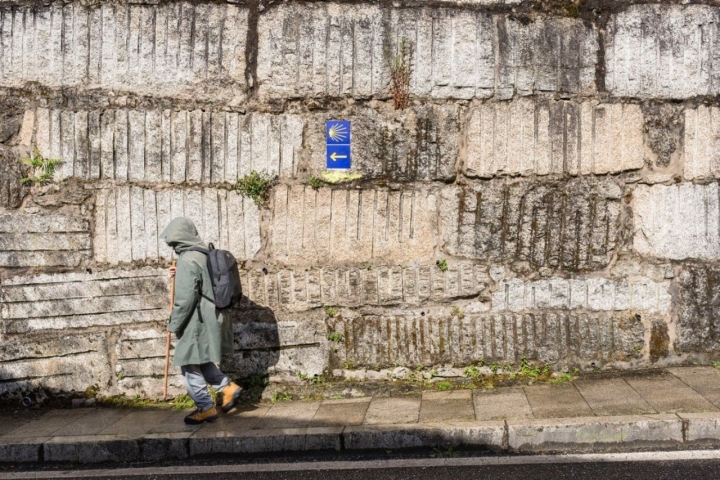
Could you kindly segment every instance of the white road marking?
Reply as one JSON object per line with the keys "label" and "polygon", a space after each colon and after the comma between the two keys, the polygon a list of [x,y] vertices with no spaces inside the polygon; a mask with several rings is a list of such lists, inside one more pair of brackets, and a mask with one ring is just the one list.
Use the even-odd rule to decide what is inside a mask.
{"label": "white road marking", "polygon": [[533,455],[451,458],[427,459],[404,459],[386,460],[268,463],[231,465],[180,466],[129,468],[85,470],[69,470],[4,473],[0,473],[0,480],[31,479],[54,479],[99,477],[185,475],[208,475],[224,473],[254,473],[265,472],[342,470],[441,467],[491,466],[548,464],[629,462],[703,460],[720,460],[720,450],[689,450],[687,451],[673,451],[591,454]]}

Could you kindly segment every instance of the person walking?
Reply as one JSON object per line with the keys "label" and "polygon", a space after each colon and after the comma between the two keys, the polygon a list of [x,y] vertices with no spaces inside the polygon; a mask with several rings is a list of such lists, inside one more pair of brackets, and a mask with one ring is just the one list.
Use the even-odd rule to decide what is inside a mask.
{"label": "person walking", "polygon": [[173,357],[173,365],[181,368],[184,384],[189,395],[195,403],[197,409],[184,418],[186,424],[197,424],[214,421],[218,418],[217,408],[208,389],[208,385],[221,393],[220,409],[226,413],[234,407],[240,395],[240,387],[229,379],[217,366],[223,354],[233,354],[233,339],[232,324],[228,315],[215,307],[213,290],[207,264],[207,255],[190,249],[196,246],[207,250],[207,245],[202,241],[193,222],[186,218],[180,217],[172,220],[160,235],[160,239],[173,248],[178,257],[177,268],[169,267],[170,278],[175,277],[175,296],[167,330],[176,335],[177,339]]}

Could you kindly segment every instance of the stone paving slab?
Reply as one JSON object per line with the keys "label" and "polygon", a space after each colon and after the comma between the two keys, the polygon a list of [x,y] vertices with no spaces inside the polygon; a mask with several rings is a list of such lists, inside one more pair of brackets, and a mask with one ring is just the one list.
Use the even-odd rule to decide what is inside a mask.
{"label": "stone paving slab", "polygon": [[307,427],[320,406],[320,402],[289,402],[285,403],[276,403],[257,423],[257,428],[265,429],[284,428],[296,428]]}
{"label": "stone paving slab", "polygon": [[649,377],[643,377],[627,378],[627,383],[651,405],[658,412],[683,412],[687,413],[719,411],[715,406],[675,376],[668,374]]}
{"label": "stone paving slab", "polygon": [[671,373],[677,377],[683,382],[717,407],[720,407],[720,371],[713,367],[679,367],[666,369]]}
{"label": "stone paving slab", "polygon": [[364,422],[367,425],[398,424],[413,423],[418,422],[421,404],[421,397],[415,396],[409,396],[405,397],[381,398],[374,398],[370,403]]}
{"label": "stone paving slab", "polygon": [[99,432],[107,435],[140,435],[149,433],[158,425],[164,424],[169,417],[174,413],[170,410],[150,410],[146,411],[135,411],[113,423]]}
{"label": "stone paving slab", "polygon": [[18,438],[41,437],[52,436],[57,431],[86,415],[92,411],[91,409],[80,409],[76,410],[52,410],[38,418],[20,427],[15,429],[1,438]]}
{"label": "stone paving slab", "polygon": [[594,414],[607,416],[649,414],[657,413],[644,399],[621,378],[590,381],[578,380],[574,382],[577,388],[590,407]]}
{"label": "stone paving slab", "polygon": [[524,391],[522,387],[513,387],[487,391],[479,390],[474,392],[474,401],[476,420],[495,420],[515,418],[519,419],[528,418],[534,418],[533,413]]}
{"label": "stone paving slab", "polygon": [[437,392],[423,392],[419,419],[419,423],[455,421],[475,421],[475,415],[472,397],[472,392],[469,390],[457,390],[459,391]]}
{"label": "stone paving slab", "polygon": [[555,418],[589,416],[594,415],[588,404],[573,384],[569,383],[560,385],[540,385],[529,387],[523,387],[532,410],[535,417],[540,418]]}
{"label": "stone paving slab", "polygon": [[53,433],[54,436],[81,436],[94,435],[123,418],[128,418],[132,421],[136,418],[132,413],[139,413],[130,410],[118,409],[99,409],[90,412],[61,428]]}
{"label": "stone paving slab", "polygon": [[328,400],[323,402],[310,422],[310,427],[332,426],[359,425],[363,423],[371,398],[358,398],[356,399]]}

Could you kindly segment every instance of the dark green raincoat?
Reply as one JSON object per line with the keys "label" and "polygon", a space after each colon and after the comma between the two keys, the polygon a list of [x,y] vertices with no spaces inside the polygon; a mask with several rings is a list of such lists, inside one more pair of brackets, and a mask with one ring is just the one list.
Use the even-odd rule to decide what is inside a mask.
{"label": "dark green raincoat", "polygon": [[175,280],[175,295],[173,307],[169,322],[168,329],[176,335],[178,339],[174,352],[173,366],[196,365],[210,362],[219,363],[222,355],[233,353],[233,340],[232,325],[228,316],[215,308],[214,303],[210,299],[214,299],[213,291],[207,266],[207,257],[202,253],[187,250],[195,246],[207,248],[200,237],[193,222],[185,218],[174,218],[160,236],[179,256]]}

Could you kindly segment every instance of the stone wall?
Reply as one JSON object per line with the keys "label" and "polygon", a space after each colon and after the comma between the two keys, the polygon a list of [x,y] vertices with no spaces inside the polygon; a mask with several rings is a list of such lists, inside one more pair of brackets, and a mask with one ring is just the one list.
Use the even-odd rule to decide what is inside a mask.
{"label": "stone wall", "polygon": [[[104,393],[157,395],[161,386],[171,250],[156,237],[172,217],[191,217],[205,239],[232,251],[241,262],[245,299],[233,312],[236,352],[224,360],[224,368],[238,377],[269,374],[273,381],[395,366],[460,366],[478,361],[516,364],[523,356],[561,368],[634,368],[715,360],[720,351],[720,111],[719,8],[713,2],[663,3],[494,0],[308,1],[69,2],[2,0],[0,10],[0,396],[35,388],[80,392],[93,385]],[[327,119],[352,120],[354,169],[362,179],[312,188],[308,181],[325,170],[324,126]],[[388,57],[404,43],[412,46],[409,107],[394,110]],[[233,191],[234,182],[255,170],[277,177],[266,204],[260,206]],[[21,185],[30,168],[19,163],[36,149],[45,157],[63,160],[47,185]],[[183,388],[174,371],[170,389]]]}

